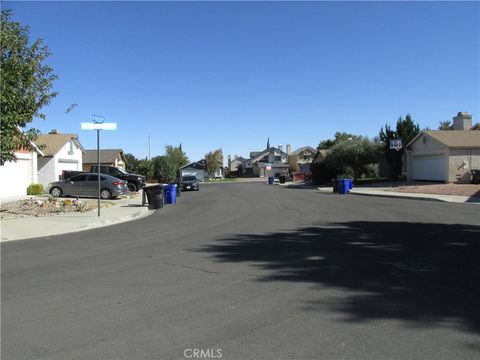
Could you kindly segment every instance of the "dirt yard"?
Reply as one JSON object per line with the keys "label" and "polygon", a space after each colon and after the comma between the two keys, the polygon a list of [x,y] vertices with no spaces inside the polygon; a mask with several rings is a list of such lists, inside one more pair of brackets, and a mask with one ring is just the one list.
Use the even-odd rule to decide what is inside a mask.
{"label": "dirt yard", "polygon": [[[97,200],[93,199],[84,199],[80,200],[74,199],[56,199],[41,197],[31,197],[30,199],[20,200],[1,204],[0,211],[0,219],[4,220],[9,219],[13,219],[27,217],[33,217],[57,215],[64,213],[83,212],[94,211],[97,207]],[[112,201],[101,200],[101,207],[108,207],[113,205]]]}
{"label": "dirt yard", "polygon": [[469,196],[473,196],[480,197],[480,185],[472,184],[417,184],[413,185],[408,185],[400,186],[389,189],[384,190],[388,191],[411,193],[418,193],[431,194],[446,195]]}

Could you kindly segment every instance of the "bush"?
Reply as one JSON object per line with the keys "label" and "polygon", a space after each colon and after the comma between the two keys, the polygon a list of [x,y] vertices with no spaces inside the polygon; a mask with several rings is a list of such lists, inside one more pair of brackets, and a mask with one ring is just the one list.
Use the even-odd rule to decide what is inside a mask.
{"label": "bush", "polygon": [[332,178],[335,178],[337,174],[323,162],[318,162],[320,163],[312,163],[311,165],[312,183],[316,185],[321,185],[328,184],[331,182]]}
{"label": "bush", "polygon": [[41,184],[30,184],[27,189],[27,195],[42,195],[44,192],[44,186]]}

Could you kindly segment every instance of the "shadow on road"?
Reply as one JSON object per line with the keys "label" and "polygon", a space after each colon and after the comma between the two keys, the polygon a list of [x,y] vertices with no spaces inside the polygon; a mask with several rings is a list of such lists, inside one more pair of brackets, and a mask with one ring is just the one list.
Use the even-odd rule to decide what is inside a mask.
{"label": "shadow on road", "polygon": [[308,282],[345,291],[346,297],[327,303],[320,302],[308,304],[308,309],[319,310],[327,306],[330,310],[343,313],[351,321],[366,321],[378,319],[398,319],[411,321],[412,325],[425,326],[439,325],[451,322],[467,331],[480,332],[480,226],[431,224],[400,222],[359,222],[334,223],[328,226],[306,228],[293,232],[237,235],[221,239],[218,243],[200,249],[213,254],[219,262],[255,262],[257,266],[270,271],[259,281],[279,281]]}

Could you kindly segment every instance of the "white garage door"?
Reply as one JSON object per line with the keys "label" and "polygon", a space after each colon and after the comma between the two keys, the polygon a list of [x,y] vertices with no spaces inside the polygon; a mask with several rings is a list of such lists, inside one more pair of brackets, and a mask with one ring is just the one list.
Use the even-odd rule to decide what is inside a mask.
{"label": "white garage door", "polygon": [[30,172],[31,164],[31,160],[18,158],[16,162],[6,162],[4,166],[0,166],[0,198],[4,198],[21,196],[25,196],[27,192],[27,188],[31,182],[31,176]]}
{"label": "white garage door", "polygon": [[440,155],[436,155],[434,156],[417,156],[413,158],[413,173],[415,181],[416,180],[445,181],[445,167],[444,156]]}
{"label": "white garage door", "polygon": [[58,165],[58,172],[56,175],[56,180],[59,180],[59,176],[61,175],[63,170],[77,171],[81,171],[82,169],[79,168],[79,164],[78,162],[66,161],[59,160]]}
{"label": "white garage door", "polygon": [[181,170],[181,176],[194,176],[199,180],[203,181],[205,176],[205,171],[203,170],[187,169],[183,169],[185,170]]}

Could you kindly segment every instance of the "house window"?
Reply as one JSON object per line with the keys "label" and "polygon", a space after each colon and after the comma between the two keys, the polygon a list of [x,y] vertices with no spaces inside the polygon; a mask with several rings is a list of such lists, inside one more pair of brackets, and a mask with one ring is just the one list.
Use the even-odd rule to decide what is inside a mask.
{"label": "house window", "polygon": [[304,154],[303,156],[303,160],[309,161],[311,158],[310,159],[310,154]]}

